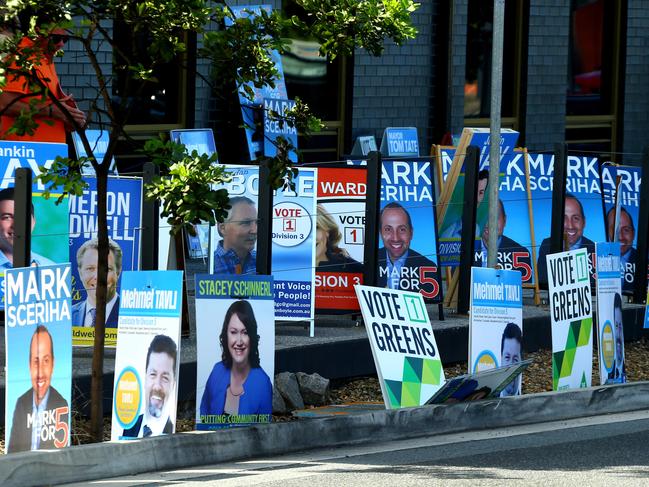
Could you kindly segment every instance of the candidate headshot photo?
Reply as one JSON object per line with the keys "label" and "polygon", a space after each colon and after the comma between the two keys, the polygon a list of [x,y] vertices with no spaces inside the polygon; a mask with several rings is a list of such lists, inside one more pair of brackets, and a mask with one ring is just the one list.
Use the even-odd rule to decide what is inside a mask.
{"label": "candidate headshot photo", "polygon": [[615,293],[614,300],[614,311],[613,316],[615,352],[614,357],[613,367],[608,376],[606,383],[626,383],[626,375],[624,351],[624,333],[623,324],[622,301],[621,295],[619,293]]}
{"label": "candidate headshot photo", "polygon": [[53,423],[47,419],[50,415],[44,413],[64,407],[59,416],[59,421],[69,425],[69,404],[64,398],[51,384],[55,363],[53,338],[45,325],[39,325],[35,330],[30,341],[29,364],[28,364],[32,387],[19,397],[15,405],[9,442],[7,446],[7,453],[23,451],[51,449],[67,446],[69,439],[65,429],[52,429]]}
{"label": "candidate headshot photo", "polygon": [[[489,173],[488,169],[484,169],[478,172],[478,182],[476,192],[476,208],[479,207],[483,200],[488,186]],[[462,230],[462,214],[457,219],[444,229],[443,233],[440,235],[440,239],[457,239],[461,238]],[[480,235],[479,226],[476,221],[476,237]]]}
{"label": "candidate headshot photo", "polygon": [[[522,362],[522,333],[521,328],[516,324],[511,322],[506,325],[501,338],[501,367],[508,366]],[[501,391],[500,397],[512,396],[521,394],[522,384],[522,374],[519,374],[506,388]]]}
{"label": "candidate headshot photo", "polygon": [[[499,254],[504,256],[515,254],[518,256],[517,261],[520,264],[526,264],[531,271],[531,260],[529,250],[514,240],[503,234],[507,223],[507,216],[503,202],[500,198],[498,204],[497,249]],[[487,267],[488,254],[489,226],[487,222],[482,232],[480,241],[476,243],[476,249],[474,261],[474,266],[483,267]],[[513,259],[506,259],[508,261],[512,263]]]}
{"label": "candidate headshot photo", "polygon": [[362,265],[357,261],[351,258],[347,250],[339,246],[342,239],[342,235],[339,227],[334,219],[328,211],[321,205],[317,205],[316,232],[316,261],[317,271],[322,272],[363,272]]}
{"label": "candidate headshot photo", "polygon": [[244,196],[236,196],[229,199],[230,208],[224,222],[217,224],[217,231],[221,238],[214,252],[214,266],[213,273],[218,274],[256,274],[256,252],[255,248],[257,239],[258,220],[256,204],[249,198]]}
{"label": "candidate headshot photo", "polygon": [[126,438],[142,438],[174,433],[174,425],[176,399],[177,345],[173,339],[165,335],[156,335],[150,343],[147,353],[145,367],[144,392],[144,413],[140,414],[132,427],[123,431],[122,436]]}
{"label": "candidate headshot photo", "polygon": [[[565,198],[564,219],[564,247],[567,246],[564,250],[574,250],[582,248],[586,248],[589,255],[595,252],[595,243],[584,235],[584,230],[586,227],[586,219],[582,203],[574,195],[567,193]],[[546,257],[550,250],[550,237],[543,239],[540,247],[537,265],[539,279],[539,283],[546,286],[548,281]]]}
{"label": "candidate headshot photo", "polygon": [[[620,262],[623,269],[626,269],[626,264],[635,264],[637,257],[637,250],[633,246],[635,235],[635,227],[632,216],[624,207],[620,207],[619,222],[617,236],[615,236],[615,226],[616,212],[614,206],[607,212],[606,219],[608,240],[612,242],[617,240],[620,244]],[[624,278],[622,282],[623,291],[633,291],[633,281],[629,282]]]}
{"label": "candidate headshot photo", "polygon": [[414,230],[410,214],[402,205],[396,202],[390,202],[380,211],[380,232],[383,244],[378,253],[379,271],[377,281],[378,286],[393,289],[400,289],[413,290],[411,286],[401,286],[403,280],[411,281],[410,277],[414,274],[420,278],[419,267],[437,267],[434,262],[410,247],[411,242],[414,234]]}
{"label": "candidate headshot photo", "polygon": [[[14,224],[14,187],[0,190],[0,269],[9,269],[13,268]],[[30,265],[37,266],[54,265],[53,261],[32,251]],[[34,211],[34,206],[32,203],[31,208],[31,230],[33,231],[36,224],[36,217]]]}
{"label": "candidate headshot photo", "polygon": [[[83,327],[94,327],[96,323],[96,295],[98,264],[98,239],[94,238],[85,242],[77,251],[76,255],[78,274],[86,293],[86,299],[72,306],[72,326]],[[106,309],[106,327],[118,327],[119,297],[117,290],[117,284],[122,271],[122,250],[116,242],[108,238],[109,247],[107,284]]]}
{"label": "candidate headshot photo", "polygon": [[214,365],[205,385],[205,389],[200,404],[200,415],[238,415],[261,414],[268,415],[272,414],[272,382],[260,365],[258,324],[251,304],[245,300],[239,300],[231,304],[225,315],[219,338],[219,343],[222,351],[221,360]]}

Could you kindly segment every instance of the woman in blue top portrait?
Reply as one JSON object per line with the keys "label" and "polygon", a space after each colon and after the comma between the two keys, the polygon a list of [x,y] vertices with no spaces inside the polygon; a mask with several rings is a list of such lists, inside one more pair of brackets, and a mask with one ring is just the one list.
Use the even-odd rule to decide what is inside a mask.
{"label": "woman in blue top portrait", "polygon": [[222,351],[222,360],[214,365],[206,384],[200,407],[200,415],[223,415],[272,414],[272,385],[268,376],[260,366],[259,349],[259,336],[257,332],[257,324],[252,307],[248,301],[240,300],[233,303],[226,312],[220,337],[220,343]]}

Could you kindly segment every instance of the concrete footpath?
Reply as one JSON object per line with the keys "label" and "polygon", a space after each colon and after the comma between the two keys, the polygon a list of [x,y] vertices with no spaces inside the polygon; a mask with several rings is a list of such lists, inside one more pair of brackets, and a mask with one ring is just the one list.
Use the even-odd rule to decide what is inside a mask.
{"label": "concrete footpath", "polygon": [[19,453],[0,457],[0,485],[23,487],[87,481],[95,479],[245,459],[325,447],[332,447],[365,442],[377,442],[497,428],[640,410],[646,409],[649,402],[649,381],[630,384],[609,386],[555,393],[546,393],[449,405],[426,406],[417,408],[372,412],[229,429],[213,432],[192,432],[119,443],[106,443],[71,447],[56,451]]}

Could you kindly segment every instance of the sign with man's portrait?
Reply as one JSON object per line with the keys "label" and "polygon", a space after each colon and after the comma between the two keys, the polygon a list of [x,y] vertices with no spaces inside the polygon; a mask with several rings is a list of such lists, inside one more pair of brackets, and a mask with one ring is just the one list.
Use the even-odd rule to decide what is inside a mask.
{"label": "sign with man's portrait", "polygon": [[429,302],[439,302],[441,298],[441,283],[438,262],[438,251],[435,218],[435,200],[432,168],[430,159],[414,159],[410,160],[383,160],[382,171],[379,224],[379,239],[377,285],[391,289],[418,292]]}
{"label": "sign with man's portrait", "polygon": [[[140,261],[140,237],[142,206],[142,178],[109,177],[107,196],[107,217],[109,244],[106,309],[105,347],[116,347],[121,281],[123,271],[138,270]],[[96,178],[86,178],[89,185],[80,196],[70,196],[69,259],[72,264],[72,287],[73,307],[72,311],[73,345],[93,346],[94,342],[94,329],[96,321],[96,301],[95,296],[97,283],[98,255],[97,222],[98,220]]]}
{"label": "sign with man's portrait", "polygon": [[23,451],[65,448],[70,442],[70,415],[72,376],[71,320],[71,273],[70,264],[11,269],[6,272],[6,314],[5,333],[6,349],[5,446],[7,453]]}
{"label": "sign with man's portrait", "polygon": [[120,304],[112,409],[111,441],[126,440],[175,433],[179,366],[180,362],[180,337],[182,306],[183,271],[126,271],[123,276]]}

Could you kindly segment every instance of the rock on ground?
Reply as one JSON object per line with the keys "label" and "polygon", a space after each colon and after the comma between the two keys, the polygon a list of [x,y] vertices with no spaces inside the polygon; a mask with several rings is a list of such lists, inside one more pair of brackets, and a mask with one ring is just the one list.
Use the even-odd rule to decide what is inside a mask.
{"label": "rock on ground", "polygon": [[273,413],[283,414],[288,412],[285,402],[277,387],[273,387],[272,405]]}
{"label": "rock on ground", "polygon": [[298,382],[295,374],[288,372],[283,372],[275,376],[275,386],[290,410],[300,409],[304,409],[304,403],[299,388]]}
{"label": "rock on ground", "polygon": [[301,395],[305,403],[316,406],[321,406],[329,403],[329,393],[330,381],[316,373],[312,374],[307,374],[299,371],[296,375]]}

